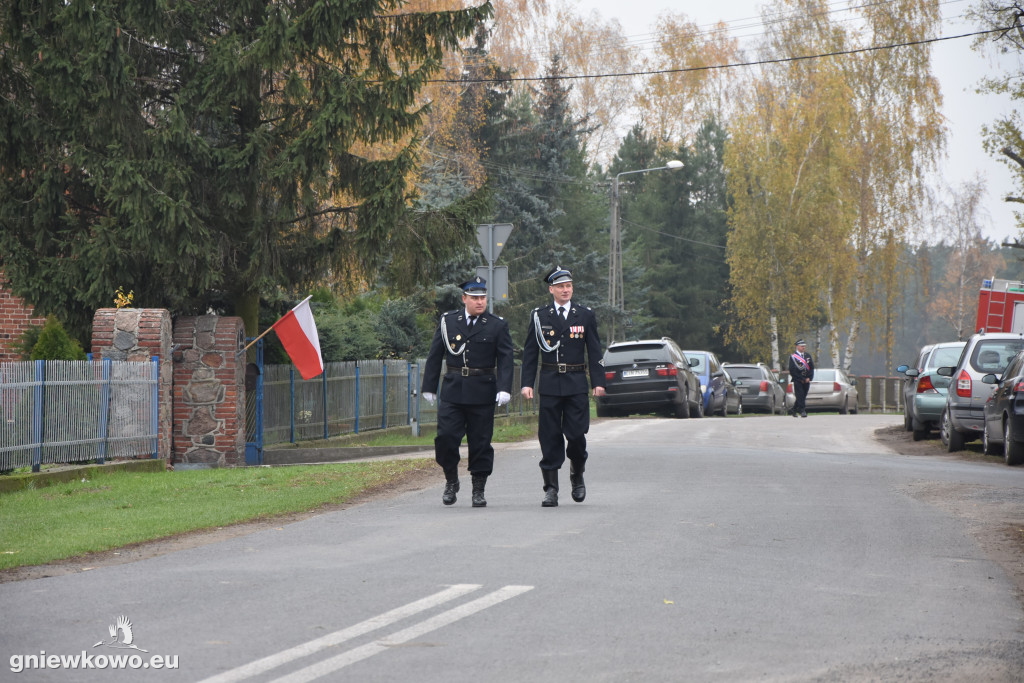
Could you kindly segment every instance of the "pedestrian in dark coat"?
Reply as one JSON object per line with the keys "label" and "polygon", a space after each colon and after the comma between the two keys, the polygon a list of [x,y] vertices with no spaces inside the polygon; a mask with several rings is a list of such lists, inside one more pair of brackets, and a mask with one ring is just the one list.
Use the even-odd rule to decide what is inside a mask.
{"label": "pedestrian in dark coat", "polygon": [[794,417],[807,417],[806,408],[806,399],[810,383],[814,375],[814,364],[810,354],[806,354],[806,342],[800,338],[795,345],[795,350],[789,360],[789,370],[790,380],[793,384],[795,401],[793,408],[788,413]]}
{"label": "pedestrian in dark coat", "polygon": [[590,308],[572,303],[573,288],[571,272],[557,266],[544,277],[554,301],[532,311],[524,344],[522,370],[522,396],[532,401],[539,368],[539,411],[538,434],[542,455],[540,463],[545,495],[542,506],[551,507],[558,505],[558,471],[567,457],[570,462],[570,480],[573,500],[582,503],[586,494],[583,476],[588,455],[586,448],[586,434],[589,430],[590,414],[589,390],[592,386],[594,396],[605,396],[605,379],[602,361],[603,352],[595,314]]}
{"label": "pedestrian in dark coat", "polygon": [[447,367],[440,390],[435,441],[435,459],[445,473],[446,481],[442,501],[446,506],[455,503],[460,486],[458,477],[459,449],[463,436],[468,440],[468,467],[473,483],[472,507],[486,507],[485,484],[493,469],[494,453],[492,445],[495,405],[504,406],[510,401],[513,377],[514,351],[508,324],[503,318],[487,312],[486,281],[478,277],[461,285],[464,308],[443,314],[434,335],[424,368],[421,393],[431,404],[436,399],[443,361]]}

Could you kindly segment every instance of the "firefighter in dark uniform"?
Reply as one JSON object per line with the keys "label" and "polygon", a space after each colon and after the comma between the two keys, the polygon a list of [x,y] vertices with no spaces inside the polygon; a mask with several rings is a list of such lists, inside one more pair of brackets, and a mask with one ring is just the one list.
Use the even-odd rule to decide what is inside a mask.
{"label": "firefighter in dark uniform", "polygon": [[528,401],[534,398],[534,385],[539,364],[539,413],[538,436],[542,453],[541,467],[545,496],[541,506],[552,507],[558,504],[558,471],[567,457],[570,462],[570,481],[573,501],[582,502],[586,494],[583,475],[588,454],[586,448],[586,434],[589,430],[590,413],[588,373],[594,396],[604,396],[605,380],[602,359],[603,353],[595,314],[590,308],[572,303],[573,285],[570,271],[557,266],[544,277],[554,301],[532,311],[524,344],[522,370],[522,394]]}
{"label": "firefighter in dark uniform", "polygon": [[464,435],[468,445],[468,467],[473,484],[472,507],[485,507],[485,483],[493,468],[494,453],[491,441],[493,433],[495,405],[503,406],[509,402],[513,379],[514,349],[507,322],[501,317],[487,313],[486,281],[479,276],[461,285],[465,308],[442,314],[425,363],[421,393],[432,405],[435,399],[443,360],[447,366],[440,392],[435,443],[435,459],[445,473],[446,481],[442,501],[446,506],[455,503],[459,485],[457,468],[460,460],[459,448]]}
{"label": "firefighter in dark uniform", "polygon": [[794,417],[807,417],[805,403],[810,383],[814,375],[814,364],[810,354],[806,354],[806,342],[802,339],[798,339],[795,345],[795,350],[789,360],[789,372],[790,380],[793,384],[795,401],[793,409],[788,413]]}

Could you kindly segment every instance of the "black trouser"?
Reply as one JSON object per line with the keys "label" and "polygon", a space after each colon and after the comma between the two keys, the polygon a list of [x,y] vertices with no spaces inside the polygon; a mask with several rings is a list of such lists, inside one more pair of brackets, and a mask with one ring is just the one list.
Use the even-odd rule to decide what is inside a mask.
{"label": "black trouser", "polygon": [[589,431],[590,407],[589,399],[586,393],[564,396],[540,395],[539,410],[538,437],[542,453],[540,464],[541,470],[558,470],[567,459],[583,464],[587,458],[585,434]]}
{"label": "black trouser", "polygon": [[793,412],[798,413],[806,412],[806,406],[805,408],[806,399],[809,389],[809,384],[802,381],[794,382],[794,395],[795,399]]}
{"label": "black trouser", "polygon": [[468,439],[468,469],[471,474],[491,475],[493,468],[494,452],[491,444],[494,422],[494,404],[478,405],[455,404],[441,400],[439,404],[437,415],[437,435],[435,439],[435,459],[447,475],[454,475],[460,460],[459,447],[464,436]]}

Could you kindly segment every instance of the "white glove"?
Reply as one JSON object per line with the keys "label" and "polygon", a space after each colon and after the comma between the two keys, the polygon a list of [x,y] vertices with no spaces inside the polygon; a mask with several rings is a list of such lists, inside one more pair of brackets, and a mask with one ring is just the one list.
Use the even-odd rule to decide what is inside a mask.
{"label": "white glove", "polygon": [[435,394],[428,392],[422,392],[422,396],[430,405],[434,404],[437,398]]}
{"label": "white glove", "polygon": [[498,406],[503,406],[509,403],[511,397],[509,393],[503,391],[499,391],[496,396],[496,402]]}

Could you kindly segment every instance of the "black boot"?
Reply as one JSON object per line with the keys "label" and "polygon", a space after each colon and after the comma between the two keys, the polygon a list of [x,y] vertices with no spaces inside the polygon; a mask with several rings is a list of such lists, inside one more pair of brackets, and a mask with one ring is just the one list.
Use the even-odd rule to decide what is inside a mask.
{"label": "black boot", "polygon": [[542,474],[544,482],[545,499],[541,502],[543,507],[554,507],[558,505],[558,470],[542,470]]}
{"label": "black boot", "polygon": [[442,499],[443,505],[451,505],[455,503],[457,499],[456,494],[460,488],[459,481],[457,477],[447,479]]}
{"label": "black boot", "polygon": [[484,493],[487,475],[473,474],[472,477],[472,507],[486,507],[487,503]]}
{"label": "black boot", "polygon": [[583,477],[585,466],[583,462],[570,461],[570,473],[571,493],[572,499],[576,502],[583,502],[586,496],[586,490]]}

